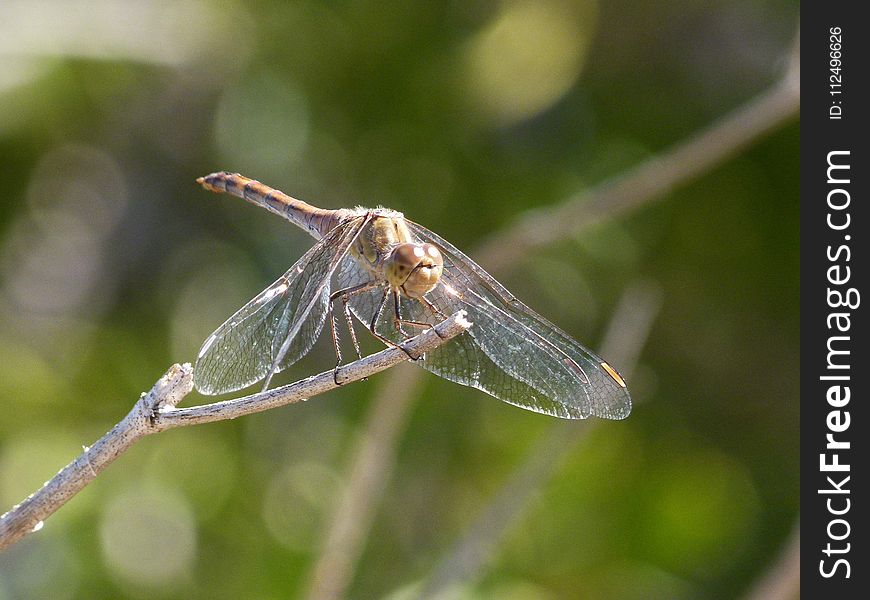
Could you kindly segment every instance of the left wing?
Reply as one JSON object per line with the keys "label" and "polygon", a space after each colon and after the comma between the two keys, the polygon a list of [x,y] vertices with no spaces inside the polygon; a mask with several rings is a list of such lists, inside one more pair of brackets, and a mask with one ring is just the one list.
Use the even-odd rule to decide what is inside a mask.
{"label": "left wing", "polygon": [[194,371],[194,385],[201,393],[211,395],[238,390],[264,379],[267,388],[272,376],[295,362],[307,353],[321,332],[327,313],[331,277],[368,220],[369,216],[359,216],[337,226],[310,249],[280,278],[240,309],[207,338],[200,350]]}

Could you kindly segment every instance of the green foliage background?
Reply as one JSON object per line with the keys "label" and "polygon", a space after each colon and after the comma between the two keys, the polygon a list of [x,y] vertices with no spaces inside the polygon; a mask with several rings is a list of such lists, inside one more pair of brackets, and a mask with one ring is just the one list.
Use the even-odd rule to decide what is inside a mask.
{"label": "green foliage background", "polygon": [[[401,211],[469,252],[531,208],[543,209],[663,151],[760,92],[778,78],[797,23],[798,2],[601,2],[586,0],[431,2],[315,1],[41,2],[0,2],[0,399],[0,499],[4,509],[17,503],[113,425],[173,362],[192,361],[202,340],[230,314],[287,268],[312,243],[301,231],[237,199],[207,194],[193,180],[216,169],[238,171],[323,207],[382,204]],[[798,487],[798,125],[795,121],[667,198],[530,255],[502,280],[516,295],[591,347],[596,347],[623,291],[640,279],[661,289],[662,306],[630,383],[637,404],[629,420],[591,428],[497,550],[482,581],[455,591],[460,598],[729,598],[741,595],[764,572],[785,542],[799,512]],[[381,393],[382,375],[306,403],[231,422],[164,433],[141,442],[47,522],[44,529],[0,556],[0,598],[286,598],[302,594],[373,393]],[[551,418],[526,412],[426,374],[351,591],[356,599],[400,594],[427,575],[551,424]],[[280,377],[285,382],[330,368],[332,349],[324,338],[309,356]]]}

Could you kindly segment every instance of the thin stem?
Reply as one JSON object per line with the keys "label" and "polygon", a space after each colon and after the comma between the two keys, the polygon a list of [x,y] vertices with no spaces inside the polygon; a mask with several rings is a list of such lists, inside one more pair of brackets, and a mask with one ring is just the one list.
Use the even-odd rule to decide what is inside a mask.
{"label": "thin stem", "polygon": [[86,447],[81,455],[62,469],[38,490],[0,517],[0,550],[4,549],[28,534],[41,528],[44,520],[57,510],[92,481],[110,464],[141,438],[150,433],[152,416],[162,407],[175,405],[192,390],[192,369],[189,364],[181,365],[175,364],[159,379],[148,393],[141,396],[132,409],[122,420],[90,447]]}
{"label": "thin stem", "polygon": [[153,430],[158,431],[189,425],[232,419],[298,402],[334,389],[349,382],[358,381],[407,360],[409,351],[420,357],[471,326],[466,320],[464,310],[459,312],[435,326],[399,345],[390,347],[346,365],[291,384],[236,399],[183,409],[168,407],[160,411],[153,419]]}
{"label": "thin stem", "polygon": [[41,528],[43,521],[95,479],[97,475],[142,437],[172,428],[236,418],[304,400],[351,382],[360,380],[408,360],[409,351],[419,356],[431,351],[467,329],[472,324],[465,320],[465,311],[461,311],[397,347],[391,347],[339,368],[337,372],[331,370],[295,383],[242,398],[177,410],[176,405],[193,389],[192,367],[188,364],[172,366],[147,394],[143,395],[124,419],[34,493],[0,517],[0,551],[28,534]]}

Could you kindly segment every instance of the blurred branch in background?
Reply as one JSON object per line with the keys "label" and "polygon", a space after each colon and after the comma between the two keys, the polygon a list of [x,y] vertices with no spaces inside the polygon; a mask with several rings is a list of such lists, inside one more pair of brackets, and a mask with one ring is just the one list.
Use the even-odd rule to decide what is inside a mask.
{"label": "blurred branch in background", "polygon": [[751,144],[799,115],[800,99],[800,77],[799,44],[796,40],[791,50],[785,75],[766,91],[729,114],[668,150],[643,162],[633,169],[588,191],[582,192],[553,207],[533,210],[519,216],[514,225],[489,239],[477,255],[481,263],[494,272],[503,271],[533,250],[576,235],[580,231],[606,220],[628,213],[654,200],[663,198],[667,193],[696,179],[737,154]]}
{"label": "blurred branch in background", "polygon": [[343,598],[347,585],[353,577],[353,568],[358,560],[362,545],[368,534],[375,514],[374,504],[381,495],[389,475],[392,471],[396,460],[395,449],[413,405],[410,399],[417,397],[421,379],[417,370],[401,368],[392,376],[382,381],[374,395],[377,399],[373,405],[364,431],[353,454],[354,460],[347,483],[337,504],[340,508],[334,513],[324,544],[324,550],[314,570],[311,597]]}
{"label": "blurred branch in background", "polygon": [[[492,558],[500,542],[513,524],[523,516],[527,508],[566,458],[572,454],[594,424],[590,423],[580,426],[574,422],[555,422],[528,451],[524,460],[466,530],[466,534],[447,552],[425,585],[420,597],[429,598],[439,597],[456,585],[462,583],[473,585]],[[629,380],[661,306],[661,292],[656,286],[646,283],[637,283],[628,288],[611,320],[600,352],[620,365]]]}
{"label": "blurred branch in background", "polygon": [[[701,131],[619,177],[549,208],[528,212],[501,233],[493,236],[483,248],[472,254],[486,269],[497,275],[507,271],[532,250],[577,234],[585,228],[630,212],[664,197],[668,192],[688,183],[721,164],[764,136],[798,117],[800,105],[800,74],[799,39],[797,35],[787,58],[784,75],[761,94]],[[349,469],[348,484],[329,525],[323,549],[314,566],[308,596],[309,600],[330,600],[343,597],[351,582],[381,494],[395,460],[396,443],[400,438],[414,394],[382,394],[375,399]],[[412,381],[399,381],[397,377],[419,377],[418,373],[397,375],[384,385],[411,392],[415,387]],[[396,410],[400,416],[384,422],[383,414]]]}
{"label": "blurred branch in background", "polygon": [[791,533],[779,556],[753,587],[749,594],[745,595],[745,600],[793,600],[800,597],[800,523],[798,518]]}
{"label": "blurred branch in background", "polygon": [[391,347],[333,370],[294,383],[237,399],[177,410],[176,405],[193,389],[191,365],[173,365],[148,393],[143,395],[124,419],[92,446],[85,448],[83,454],[64,468],[35,493],[0,517],[0,551],[30,533],[40,530],[44,520],[95,479],[97,475],[141,438],[147,435],[178,427],[230,419],[302,401],[348,383],[364,379],[376,373],[408,360],[408,353],[421,354],[431,351],[466,330],[471,324],[466,321],[462,310],[397,347]]}

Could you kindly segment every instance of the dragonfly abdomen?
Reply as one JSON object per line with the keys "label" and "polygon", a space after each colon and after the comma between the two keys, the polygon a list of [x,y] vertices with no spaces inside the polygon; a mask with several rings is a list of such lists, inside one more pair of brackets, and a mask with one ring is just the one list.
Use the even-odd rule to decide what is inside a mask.
{"label": "dragonfly abdomen", "polygon": [[299,200],[260,182],[235,173],[223,172],[216,172],[196,180],[206,189],[213,192],[225,192],[243,199],[255,205],[266,209],[285,218],[306,231],[316,239],[320,239],[341,222],[347,218],[352,211],[321,209]]}

